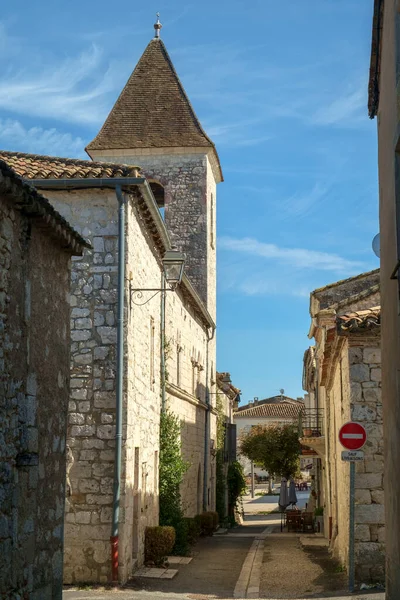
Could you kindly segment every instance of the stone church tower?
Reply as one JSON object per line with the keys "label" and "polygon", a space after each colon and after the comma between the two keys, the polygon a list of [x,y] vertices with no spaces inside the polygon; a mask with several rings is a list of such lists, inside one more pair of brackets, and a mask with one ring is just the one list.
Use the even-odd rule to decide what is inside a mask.
{"label": "stone church tower", "polygon": [[203,129],[184,90],[165,47],[159,36],[161,25],[158,21],[155,26],[155,37],[148,45],[97,136],[85,149],[93,160],[140,165],[144,174],[148,178],[172,239],[176,246],[186,254],[186,272],[211,314],[215,319],[216,287],[216,184],[223,180],[219,159],[215,146]]}

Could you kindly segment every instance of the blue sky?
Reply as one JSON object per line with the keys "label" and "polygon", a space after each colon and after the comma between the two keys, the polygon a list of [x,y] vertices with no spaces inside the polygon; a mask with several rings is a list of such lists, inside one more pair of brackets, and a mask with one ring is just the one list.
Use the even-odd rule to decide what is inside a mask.
{"label": "blue sky", "polygon": [[218,369],[231,372],[233,383],[242,389],[242,401],[274,395],[281,388],[294,397],[301,395],[302,355],[307,346],[309,292],[314,288],[379,266],[371,250],[371,240],[378,230],[378,210],[376,124],[368,119],[366,105],[373,0],[256,0],[148,1],[145,6],[122,0],[113,6],[103,0],[76,1],[37,0],[16,9],[16,2],[2,8],[0,24],[0,146],[5,149],[85,158],[83,148],[97,132],[151,37],[156,10],[161,12],[162,36],[185,88],[206,131],[217,144],[226,181],[218,187]]}

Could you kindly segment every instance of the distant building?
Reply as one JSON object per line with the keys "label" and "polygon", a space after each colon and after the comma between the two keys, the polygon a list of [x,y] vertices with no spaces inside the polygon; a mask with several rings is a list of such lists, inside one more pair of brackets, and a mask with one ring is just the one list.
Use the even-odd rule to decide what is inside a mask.
{"label": "distant building", "polygon": [[[236,409],[240,401],[240,390],[233,385],[231,381],[230,373],[226,372],[216,372],[217,399],[221,400],[221,406],[224,417],[225,439],[225,443],[222,454],[223,460],[223,464],[222,471],[224,479],[223,485],[225,486],[224,501],[224,506],[225,516],[227,516],[229,511],[228,500],[228,490],[226,478],[227,478],[229,464],[237,460],[237,450],[236,425],[233,421],[234,410]],[[216,465],[212,459],[211,468],[212,478],[216,473]],[[219,506],[217,500],[216,507],[221,513],[224,510]],[[216,453],[214,452],[213,460],[216,458]],[[211,488],[214,490],[214,486]]]}
{"label": "distant building", "polygon": [[384,494],[383,487],[383,439],[381,381],[380,323],[381,315],[379,285],[379,271],[377,270],[331,284],[312,292],[310,302],[311,327],[309,337],[315,339],[315,345],[305,352],[303,383],[313,405],[305,411],[301,442],[305,447],[313,449],[318,455],[312,474],[314,478],[312,489],[313,498],[310,506],[320,506],[324,508],[324,532],[329,539],[332,552],[347,569],[349,559],[349,464],[341,460],[342,447],[338,437],[340,426],[351,420],[362,423],[367,431],[367,442],[363,449],[365,460],[356,463],[355,500],[355,555],[356,577],[358,581],[375,581],[384,579],[385,545]]}
{"label": "distant building", "polygon": [[61,600],[63,577],[63,529],[65,498],[66,454],[66,430],[69,394],[69,332],[70,312],[68,300],[70,288],[71,256],[80,256],[87,243],[37,191],[23,182],[4,162],[0,161],[0,428],[0,597],[4,600],[20,598],[36,598],[42,600]]}
{"label": "distant building", "polygon": [[[247,476],[251,471],[251,461],[240,453],[240,441],[243,434],[249,432],[253,426],[260,425],[282,425],[299,422],[300,413],[304,408],[304,403],[283,395],[278,395],[266,399],[260,400],[256,399],[249,403],[240,407],[234,414],[234,423],[236,424],[238,451],[239,459]],[[263,477],[269,475],[266,471],[259,467],[255,467],[254,471],[257,476]]]}

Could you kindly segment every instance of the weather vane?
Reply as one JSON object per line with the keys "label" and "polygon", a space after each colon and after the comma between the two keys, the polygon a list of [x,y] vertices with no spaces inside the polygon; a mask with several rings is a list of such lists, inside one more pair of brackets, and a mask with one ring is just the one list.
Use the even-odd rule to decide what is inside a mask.
{"label": "weather vane", "polygon": [[159,20],[160,14],[158,11],[156,14],[157,18],[157,22],[154,24],[155,34],[154,38],[159,38],[160,36],[160,31],[162,27],[162,25]]}

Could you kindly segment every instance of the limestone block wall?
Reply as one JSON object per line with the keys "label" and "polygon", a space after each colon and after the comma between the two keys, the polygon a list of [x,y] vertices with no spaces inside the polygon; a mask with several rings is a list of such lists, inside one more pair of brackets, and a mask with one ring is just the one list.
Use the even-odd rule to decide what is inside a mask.
{"label": "limestone block wall", "polygon": [[368,579],[379,580],[384,580],[385,549],[384,489],[383,485],[384,463],[382,407],[381,394],[381,361],[380,340],[379,337],[352,339],[349,353],[351,388],[351,419],[363,424],[367,432],[367,441],[363,449],[365,457],[363,462],[357,463],[355,508],[356,530],[355,542],[356,562],[356,573],[358,579],[364,581]]}
{"label": "limestone block wall", "polygon": [[341,460],[341,453],[343,449],[338,439],[338,433],[341,425],[350,420],[350,386],[348,352],[346,340],[343,344],[335,366],[335,371],[331,388],[326,392],[327,430],[327,448],[326,475],[328,479],[329,499],[328,511],[332,519],[332,531],[331,548],[334,554],[344,566],[348,564],[349,524],[349,465]]}
{"label": "limestone block wall", "polygon": [[70,272],[70,257],[46,232],[38,228],[4,199],[0,198],[0,417],[2,435],[0,441],[0,597],[5,600],[25,597],[34,600],[62,600],[62,582],[63,524],[65,489],[65,438],[68,398],[69,362],[69,312],[68,299]]}
{"label": "limestone block wall", "polygon": [[[215,383],[216,355],[215,336],[208,341],[206,328],[192,307],[188,304],[180,293],[167,294],[166,305],[166,336],[168,348],[167,366],[168,378],[167,387],[169,407],[179,416],[182,423],[182,448],[184,457],[191,464],[185,475],[181,490],[186,516],[193,516],[203,510],[204,455],[206,416],[206,390],[207,384],[209,389],[209,400],[211,408],[209,415],[210,440],[216,440],[216,387]],[[207,509],[215,510],[215,467],[209,447],[208,457],[209,461],[207,491]]]}
{"label": "limestone block wall", "polygon": [[355,515],[356,528],[355,533],[356,577],[358,581],[382,580],[384,576],[385,549],[384,544],[385,526],[384,521],[383,460],[383,437],[381,389],[380,350],[379,337],[352,336],[344,346],[336,367],[333,384],[328,393],[327,404],[328,426],[328,456],[326,468],[330,505],[330,514],[333,520],[333,534],[331,544],[334,553],[344,564],[348,564],[349,498],[349,465],[341,460],[342,447],[338,440],[338,432],[341,425],[350,420],[362,423],[367,430],[367,442],[363,449],[365,458],[363,462],[356,463],[355,500],[356,504]]}
{"label": "limestone block wall", "polygon": [[[132,296],[132,303],[127,293],[126,302],[126,368],[125,375],[126,385],[124,401],[124,459],[123,463],[124,481],[121,521],[121,579],[125,579],[131,574],[134,559],[140,566],[144,559],[144,538],[146,526],[157,525],[159,512],[158,499],[159,421],[161,402],[160,371],[161,295],[157,294],[152,298],[154,292],[144,292],[142,297]],[[159,289],[161,285],[161,269],[160,258],[155,251],[133,202],[127,208],[126,272],[132,289],[149,288]],[[143,303],[140,307],[135,302]]]}
{"label": "limestone block wall", "polygon": [[[69,411],[68,443],[71,450],[69,469],[70,495],[67,502],[66,524],[65,583],[105,582],[111,577],[110,540],[115,438],[115,412],[117,264],[117,202],[113,191],[101,190],[52,193],[51,199],[56,208],[92,243],[93,249],[73,263],[71,299],[71,393]],[[139,565],[143,562],[145,526],[158,524],[158,471],[159,449],[161,297],[145,291],[142,298],[130,297],[129,289],[159,288],[161,283],[161,262],[153,243],[133,201],[127,204],[126,244],[125,357],[123,428],[123,469],[121,493],[120,532],[120,579],[124,581],[131,573],[135,561]],[[182,488],[184,505],[188,514],[198,513],[198,466],[204,459],[204,401],[206,346],[205,326],[199,319],[193,306],[178,292],[167,292],[166,336],[176,350],[168,369],[178,377],[178,354],[180,375],[178,394],[170,406],[183,422],[183,454],[194,462]],[[215,365],[215,341],[209,344],[209,361]],[[199,400],[191,392],[193,371],[195,376],[195,388],[203,399]],[[211,415],[211,435],[215,435],[215,416]],[[181,394],[180,387],[188,389],[187,395]],[[196,357],[197,365],[193,370],[192,357]],[[202,487],[203,469],[200,474]]]}
{"label": "limestone block wall", "polygon": [[67,442],[70,449],[69,473],[65,529],[64,579],[66,583],[85,582],[106,582],[110,574],[110,531],[114,464],[116,345],[117,257],[117,202],[113,190],[78,190],[47,193],[55,208],[93,245],[93,250],[86,250],[83,257],[73,260],[71,279],[71,331],[70,342],[71,376]]}
{"label": "limestone block wall", "polygon": [[139,165],[149,181],[156,181],[164,187],[165,195],[165,222],[174,244],[185,253],[187,258],[186,271],[201,298],[206,302],[209,311],[215,320],[216,306],[216,185],[210,161],[203,149],[174,148],[162,150],[157,149],[127,150],[122,154],[115,151],[97,158],[103,161]]}

